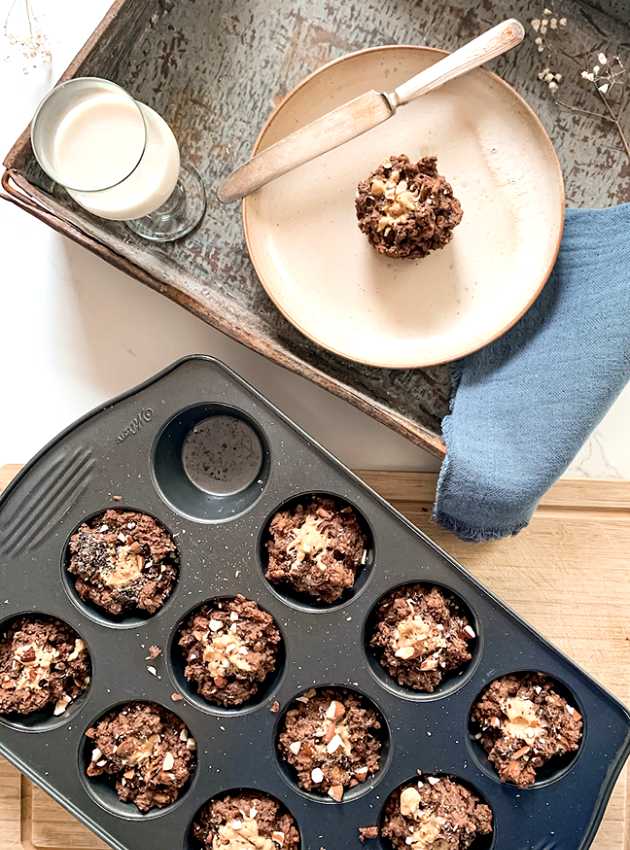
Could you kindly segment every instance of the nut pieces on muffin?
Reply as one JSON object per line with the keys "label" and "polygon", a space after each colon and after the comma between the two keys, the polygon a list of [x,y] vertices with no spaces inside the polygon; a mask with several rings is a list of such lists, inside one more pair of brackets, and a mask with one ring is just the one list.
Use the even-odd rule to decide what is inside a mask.
{"label": "nut pieces on muffin", "polygon": [[115,785],[116,794],[121,801],[134,804],[142,813],[169,805],[177,800],[190,779],[196,764],[196,744],[183,721],[170,712],[155,704],[132,702],[111,711],[85,732],[86,736],[93,744],[86,772],[89,778],[106,777]]}
{"label": "nut pieces on muffin", "polygon": [[383,724],[378,713],[361,695],[339,688],[309,689],[295,699],[295,704],[286,713],[278,740],[280,755],[296,772],[298,786],[307,791],[327,795],[337,802],[342,802],[345,791],[364,782],[380,768],[382,741],[379,734]]}
{"label": "nut pieces on muffin", "polygon": [[476,637],[476,633],[454,599],[437,587],[421,584],[413,584],[399,588],[386,595],[379,603],[376,610],[370,644],[377,651],[379,663],[398,684],[418,691],[433,693],[447,675],[459,669],[471,660],[470,644]]}
{"label": "nut pieces on muffin", "polygon": [[473,707],[471,717],[476,738],[486,752],[500,779],[523,788],[533,785],[537,779],[537,771],[552,760],[577,751],[582,738],[583,722],[581,714],[558,693],[552,680],[541,673],[518,673],[500,677],[487,687]]}
{"label": "nut pieces on muffin", "polygon": [[335,603],[354,585],[357,574],[367,559],[367,539],[356,513],[352,507],[328,496],[316,496],[302,498],[299,503],[280,510],[272,519],[269,525],[266,546],[268,557],[266,576],[271,583],[280,585],[320,602]]}
{"label": "nut pieces on muffin", "polygon": [[42,615],[23,615],[11,621],[0,637],[0,714],[7,715],[13,714],[28,715],[49,709],[55,717],[65,713],[69,705],[86,690],[90,682],[91,665],[85,643],[70,626],[55,618]]}
{"label": "nut pieces on muffin", "polygon": [[436,156],[426,156],[413,164],[405,154],[389,157],[365,180],[359,183],[355,204],[359,226],[377,252],[392,258],[421,258],[434,251],[446,246],[452,237],[454,228],[461,222],[463,214],[460,202],[454,197],[451,185],[438,173]]}
{"label": "nut pieces on muffin", "polygon": [[279,652],[282,639],[273,617],[252,601],[239,595],[233,598],[206,603],[192,613],[179,631],[178,644],[182,650],[185,662],[184,676],[204,699],[211,703],[227,707],[240,705],[255,697],[270,674],[277,669]]}
{"label": "nut pieces on muffin", "polygon": [[279,802],[269,795],[261,792],[243,791],[229,793],[210,801],[202,808],[193,822],[192,833],[202,850],[278,850],[300,850],[300,836],[294,819]]}
{"label": "nut pieces on muffin", "polygon": [[423,776],[417,781],[409,783],[398,789],[390,796],[385,807],[381,835],[389,839],[396,850],[468,850],[482,836],[491,834],[493,830],[493,820],[491,808],[483,803],[473,792],[456,780],[449,777]]}
{"label": "nut pieces on muffin", "polygon": [[171,536],[153,517],[138,512],[109,509],[81,525],[70,539],[67,569],[74,578],[75,589],[81,598],[113,616],[141,612],[153,615],[162,607],[174,588],[177,578],[179,558],[176,545]]}

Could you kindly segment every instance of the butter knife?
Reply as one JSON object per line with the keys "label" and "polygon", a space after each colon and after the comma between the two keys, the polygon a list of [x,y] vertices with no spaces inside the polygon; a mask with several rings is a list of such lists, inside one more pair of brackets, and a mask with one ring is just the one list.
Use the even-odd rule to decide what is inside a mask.
{"label": "butter knife", "polygon": [[389,119],[399,107],[424,94],[506,52],[521,42],[525,35],[523,25],[516,19],[509,19],[497,25],[400,85],[391,92],[379,92],[372,90],[346,103],[267,148],[231,173],[218,189],[218,198],[223,203],[233,202],[242,198],[289,171],[347,142]]}

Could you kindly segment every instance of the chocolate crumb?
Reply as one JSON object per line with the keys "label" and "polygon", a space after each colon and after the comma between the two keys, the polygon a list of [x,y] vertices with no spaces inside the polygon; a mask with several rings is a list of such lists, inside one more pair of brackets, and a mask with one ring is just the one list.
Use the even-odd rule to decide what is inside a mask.
{"label": "chocolate crumb", "polygon": [[364,843],[369,840],[375,839],[379,837],[379,827],[375,825],[374,826],[362,827],[358,827],[360,842]]}
{"label": "chocolate crumb", "polygon": [[151,645],[148,650],[147,660],[152,659],[156,659],[163,653],[160,647],[156,645]]}
{"label": "chocolate crumb", "polygon": [[279,713],[281,707],[279,702],[278,700],[274,700],[271,705],[270,707],[270,711],[275,714]]}

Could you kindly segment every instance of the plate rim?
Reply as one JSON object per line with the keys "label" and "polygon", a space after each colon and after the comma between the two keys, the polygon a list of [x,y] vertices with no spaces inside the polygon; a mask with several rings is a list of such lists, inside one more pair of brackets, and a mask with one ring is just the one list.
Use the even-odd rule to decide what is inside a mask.
{"label": "plate rim", "polygon": [[[506,81],[497,74],[481,66],[477,70],[495,80],[514,97],[526,111],[540,132],[554,165],[560,192],[560,217],[554,248],[548,264],[530,299],[518,314],[499,329],[484,337],[482,341],[471,346],[465,346],[446,359],[441,358],[392,364],[385,364],[369,358],[354,357],[323,342],[289,315],[280,301],[276,298],[256,261],[252,243],[249,195],[244,198],[241,205],[242,222],[247,250],[259,282],[276,308],[297,331],[321,348],[332,353],[346,361],[353,362],[372,367],[397,370],[427,368],[451,363],[480,350],[506,334],[529,310],[538,298],[551,276],[559,253],[565,220],[566,198],[564,178],[560,162],[551,138],[537,113],[524,98]],[[430,52],[441,58],[450,55],[451,51],[428,46],[407,44],[390,44],[365,48],[345,54],[320,66],[306,76],[284,96],[271,112],[263,124],[253,145],[251,156],[255,156],[267,131],[277,116],[294,96],[313,79],[330,68],[365,54],[396,50],[408,50]]]}

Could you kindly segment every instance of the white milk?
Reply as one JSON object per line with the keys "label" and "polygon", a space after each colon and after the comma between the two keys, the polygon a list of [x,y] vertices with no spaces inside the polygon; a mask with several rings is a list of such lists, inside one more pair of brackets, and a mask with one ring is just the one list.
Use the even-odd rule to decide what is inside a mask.
{"label": "white milk", "polygon": [[[110,92],[99,92],[83,99],[69,108],[56,128],[51,155],[52,165],[68,185],[93,186],[99,187],[116,183],[134,167],[139,154],[138,136],[139,128],[138,114],[135,106],[129,99]],[[173,192],[179,175],[180,157],[177,142],[169,126],[157,112],[143,104],[138,104],[142,110],[146,125],[146,148],[140,162],[128,177],[112,187],[98,191],[79,191],[68,188],[70,196],[85,208],[96,215],[110,220],[126,220],[139,218],[152,212],[163,204]]]}

